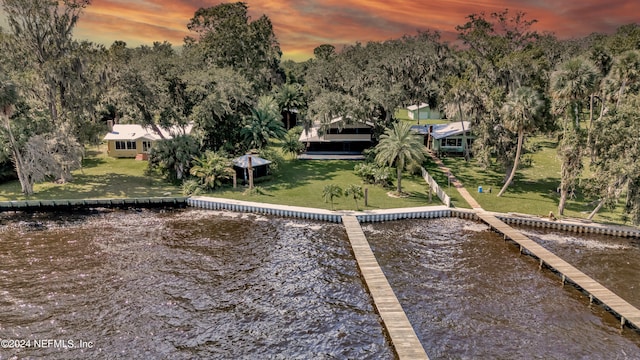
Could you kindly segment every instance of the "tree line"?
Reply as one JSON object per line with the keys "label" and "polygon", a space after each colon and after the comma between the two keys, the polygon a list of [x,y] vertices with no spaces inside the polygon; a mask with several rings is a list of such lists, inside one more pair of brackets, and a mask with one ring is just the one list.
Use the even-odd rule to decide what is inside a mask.
{"label": "tree line", "polygon": [[[151,162],[177,180],[190,173],[194,158],[199,158],[198,167],[217,157],[206,152],[235,155],[253,148],[264,149],[272,138],[279,138],[288,152],[300,151],[295,132],[286,132],[297,124],[307,129],[314,123],[327,124],[338,115],[349,121],[368,121],[374,124],[376,139],[394,128],[396,109],[422,102],[440,110],[451,120],[472,122],[474,160],[487,167],[500,166],[505,175],[501,196],[514,180],[528,137],[538,133],[556,137],[561,165],[558,212],[562,214],[569,196],[578,185],[598,200],[596,209],[615,206],[621,199],[633,223],[640,223],[640,171],[637,127],[640,98],[640,27],[636,24],[622,25],[614,34],[592,34],[580,39],[558,40],[553,34],[535,31],[536,21],[517,11],[471,14],[456,28],[458,39],[454,44],[443,41],[438,32],[425,31],[382,42],[357,43],[337,49],[331,44],[318,45],[312,58],[304,62],[282,61],[280,47],[268,15],[251,20],[246,3],[226,3],[197,10],[186,26],[190,32],[180,49],[165,41],[130,49],[122,40],[107,46],[73,39],[73,30],[90,1],[1,0],[10,25],[0,32],[0,95],[2,156],[13,165],[25,193],[33,193],[33,183],[45,179],[70,181],[72,170],[80,166],[83,146],[98,143],[106,131],[106,122],[137,123],[153,127],[194,124],[193,135],[175,138],[156,148],[157,158]],[[582,174],[589,167],[588,179]]]}

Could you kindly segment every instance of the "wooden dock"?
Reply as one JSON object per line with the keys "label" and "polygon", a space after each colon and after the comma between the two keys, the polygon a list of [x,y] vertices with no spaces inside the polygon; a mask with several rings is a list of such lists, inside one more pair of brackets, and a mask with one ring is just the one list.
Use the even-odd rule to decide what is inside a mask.
{"label": "wooden dock", "polygon": [[399,359],[429,359],[415,332],[376,259],[358,221],[355,216],[342,216],[342,221],[345,227],[359,268],[365,283],[373,299],[376,309],[382,320],[393,347]]}
{"label": "wooden dock", "polygon": [[563,284],[569,280],[588,294],[591,302],[598,301],[606,308],[620,318],[621,326],[628,325],[640,330],[640,311],[623,299],[593,279],[529,238],[492,215],[478,210],[477,216],[485,222],[493,229],[503,234],[505,238],[514,241],[520,248],[521,253],[525,250],[540,261],[540,266],[546,265],[559,273],[562,279]]}

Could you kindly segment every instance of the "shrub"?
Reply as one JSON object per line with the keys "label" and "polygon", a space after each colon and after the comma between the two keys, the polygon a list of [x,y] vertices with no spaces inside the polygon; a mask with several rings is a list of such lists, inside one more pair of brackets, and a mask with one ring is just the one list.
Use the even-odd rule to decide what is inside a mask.
{"label": "shrub", "polygon": [[304,144],[299,141],[299,136],[292,135],[291,132],[286,135],[281,144],[281,148],[283,152],[295,156],[303,152],[305,148]]}
{"label": "shrub", "polygon": [[191,179],[183,181],[182,188],[182,192],[184,196],[191,196],[198,195],[202,193],[202,188],[198,180],[194,179]]}
{"label": "shrub", "polygon": [[367,163],[373,163],[375,162],[375,158],[377,153],[375,147],[373,147],[371,148],[365,149],[362,153],[365,159],[363,160]]}
{"label": "shrub", "polygon": [[368,163],[359,163],[354,167],[354,171],[357,176],[361,177],[364,183],[385,186],[389,186],[391,183],[392,176],[390,168],[386,166],[382,167],[373,163]]}
{"label": "shrub", "polygon": [[372,163],[358,163],[354,168],[354,173],[362,179],[364,183],[371,184],[375,183],[375,179],[374,175],[375,169],[378,167]]}
{"label": "shrub", "polygon": [[283,157],[280,152],[274,149],[268,147],[260,150],[257,155],[263,158],[272,162],[269,166],[270,173],[275,174],[281,169],[285,161]]}

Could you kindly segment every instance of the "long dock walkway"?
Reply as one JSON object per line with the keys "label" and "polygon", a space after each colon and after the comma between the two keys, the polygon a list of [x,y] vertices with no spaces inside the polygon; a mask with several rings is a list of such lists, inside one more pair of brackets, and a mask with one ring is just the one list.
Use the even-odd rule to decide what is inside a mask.
{"label": "long dock walkway", "polygon": [[602,303],[605,308],[620,317],[621,326],[628,324],[640,330],[640,310],[635,307],[593,279],[512,227],[508,225],[494,215],[485,211],[440,160],[432,154],[432,157],[441,170],[447,173],[451,182],[480,219],[486,223],[497,232],[502,233],[505,238],[514,241],[520,248],[521,252],[525,250],[540,260],[540,266],[545,264],[559,273],[562,278],[563,285],[568,279],[588,294],[591,302],[597,300]]}
{"label": "long dock walkway", "polygon": [[399,359],[429,359],[413,328],[386,278],[375,257],[356,217],[352,216],[342,216],[342,221],[345,227],[359,268],[377,310]]}
{"label": "long dock walkway", "polygon": [[505,239],[510,239],[520,246],[521,251],[526,250],[533,256],[539,259],[541,266],[545,264],[549,267],[556,270],[562,277],[563,284],[569,280],[589,294],[590,301],[598,300],[612,312],[618,315],[621,321],[621,327],[628,323],[636,328],[640,329],[640,311],[623,299],[590,277],[540,245],[495,217],[485,212],[480,211],[476,213],[478,217],[488,224],[490,227],[504,235]]}

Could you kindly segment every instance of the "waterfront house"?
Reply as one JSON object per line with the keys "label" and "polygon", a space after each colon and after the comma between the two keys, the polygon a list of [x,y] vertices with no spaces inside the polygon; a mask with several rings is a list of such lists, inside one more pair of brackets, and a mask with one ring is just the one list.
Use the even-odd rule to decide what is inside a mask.
{"label": "waterfront house", "polygon": [[162,135],[158,134],[152,127],[133,124],[115,124],[107,135],[102,139],[107,141],[108,149],[107,151],[109,156],[119,158],[134,158],[142,160],[147,160],[149,152],[154,142],[163,139],[170,139],[178,135],[187,134],[191,133],[192,125],[188,125],[183,127],[175,126],[170,128],[158,127]]}
{"label": "waterfront house", "polygon": [[[457,121],[443,124],[423,125],[415,125],[410,128],[414,131],[424,136],[424,143],[427,148],[438,154],[442,153],[455,154],[463,154],[465,146],[470,148],[474,138],[470,131],[470,122],[466,121],[463,122]],[[466,143],[463,141],[466,137]]]}
{"label": "waterfront house", "polygon": [[359,153],[373,145],[373,131],[374,125],[369,122],[347,121],[341,116],[332,120],[327,124],[315,124],[307,131],[303,131],[299,139],[305,146],[307,152],[312,152]]}

